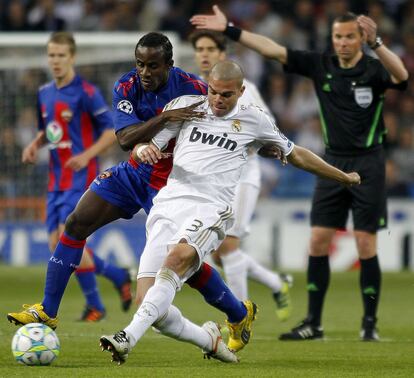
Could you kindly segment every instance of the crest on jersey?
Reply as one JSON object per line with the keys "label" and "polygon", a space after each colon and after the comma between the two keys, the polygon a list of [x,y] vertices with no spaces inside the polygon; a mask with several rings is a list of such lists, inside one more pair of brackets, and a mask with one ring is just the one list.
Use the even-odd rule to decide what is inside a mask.
{"label": "crest on jersey", "polygon": [[105,171],[99,175],[99,179],[105,179],[109,178],[112,174],[110,171]]}
{"label": "crest on jersey", "polygon": [[126,100],[121,100],[117,105],[117,109],[127,114],[131,114],[133,110],[133,107],[130,101]]}
{"label": "crest on jersey", "polygon": [[371,103],[372,103],[373,99],[373,95],[372,88],[368,87],[358,87],[360,88],[355,88],[354,91],[355,100],[358,105],[363,108],[368,108]]}
{"label": "crest on jersey", "polygon": [[69,109],[66,109],[61,112],[61,116],[66,122],[70,122],[72,120],[73,116],[73,112]]}
{"label": "crest on jersey", "polygon": [[46,128],[46,137],[48,141],[54,144],[56,144],[60,142],[63,137],[63,129],[59,123],[55,121],[49,122]]}
{"label": "crest on jersey", "polygon": [[239,120],[233,120],[232,125],[232,127],[231,125],[233,131],[236,132],[240,132],[241,130],[241,121]]}

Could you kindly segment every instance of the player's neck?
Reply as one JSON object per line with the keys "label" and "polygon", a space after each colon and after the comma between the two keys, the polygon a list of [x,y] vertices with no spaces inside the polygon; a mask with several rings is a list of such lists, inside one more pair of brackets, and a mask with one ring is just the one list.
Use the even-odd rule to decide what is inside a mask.
{"label": "player's neck", "polygon": [[345,60],[338,57],[339,66],[342,68],[347,69],[349,69],[355,67],[363,55],[362,51],[359,51],[353,58],[349,60]]}
{"label": "player's neck", "polygon": [[67,75],[66,75],[63,77],[54,79],[55,81],[56,86],[58,89],[63,87],[69,84],[74,78],[76,74],[74,70],[75,69],[72,69],[68,71]]}

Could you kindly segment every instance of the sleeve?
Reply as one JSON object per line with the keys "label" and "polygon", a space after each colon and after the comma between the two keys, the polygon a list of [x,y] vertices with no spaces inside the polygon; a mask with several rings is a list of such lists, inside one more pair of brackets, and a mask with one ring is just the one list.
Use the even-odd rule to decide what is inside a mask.
{"label": "sleeve", "polygon": [[206,83],[200,78],[197,76],[193,74],[187,74],[184,78],[183,82],[181,86],[181,95],[207,95],[208,87]]}
{"label": "sleeve", "polygon": [[[275,143],[281,150],[287,157],[292,151],[294,147],[294,143],[287,138],[279,129],[276,124],[275,120],[271,119],[267,114],[262,111],[260,111],[261,117],[259,122],[258,135],[256,142],[260,143],[262,145],[269,143]],[[260,147],[256,143],[256,148]]]}
{"label": "sleeve", "polygon": [[379,61],[378,62],[379,66],[378,73],[378,80],[380,83],[382,89],[383,87],[383,90],[390,89],[394,89],[402,91],[406,90],[408,86],[408,80],[404,81],[400,83],[396,84],[392,82],[391,76],[389,73]]}
{"label": "sleeve", "polygon": [[42,107],[40,99],[40,94],[38,91],[37,98],[36,110],[37,112],[37,123],[38,129],[39,131],[43,131],[46,129],[42,115]]}
{"label": "sleeve", "polygon": [[294,73],[308,77],[312,77],[315,71],[315,68],[319,66],[321,54],[315,52],[294,50],[288,49],[287,52],[287,64],[283,66],[285,73]]}
{"label": "sleeve", "polygon": [[127,90],[124,83],[117,81],[115,84],[113,91],[112,105],[113,111],[113,119],[115,131],[116,132],[129,126],[136,124],[142,123],[145,121],[137,116],[137,109],[135,108],[137,101],[135,97],[135,92],[132,87]]}
{"label": "sleeve", "polygon": [[100,133],[101,133],[107,129],[113,129],[113,121],[112,114],[99,89],[94,85],[94,91],[92,96],[88,96],[87,107],[88,112],[91,116],[94,121],[94,125]]}
{"label": "sleeve", "polygon": [[[177,136],[180,130],[181,130],[182,122],[173,122],[175,123],[170,123],[162,130],[153,137],[152,142],[161,150],[167,146],[169,141]],[[163,111],[177,109],[189,105],[184,103],[187,102],[181,97],[179,97],[174,99],[165,105]]]}

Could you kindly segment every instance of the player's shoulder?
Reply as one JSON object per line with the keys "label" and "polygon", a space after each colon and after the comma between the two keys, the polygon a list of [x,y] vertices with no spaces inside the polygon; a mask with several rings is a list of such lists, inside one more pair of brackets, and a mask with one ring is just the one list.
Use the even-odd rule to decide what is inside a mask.
{"label": "player's shoulder", "polygon": [[39,93],[45,93],[49,91],[54,89],[55,85],[54,86],[54,81],[50,81],[40,86],[38,90]]}
{"label": "player's shoulder", "polygon": [[199,102],[203,102],[204,103],[199,105],[203,108],[203,104],[207,104],[207,96],[203,95],[183,95],[174,99],[168,104],[164,110],[168,110],[186,107]]}
{"label": "player's shoulder", "polygon": [[172,67],[170,73],[173,80],[174,84],[181,94],[185,95],[186,94],[203,94],[201,95],[207,94],[207,84],[198,76],[192,73],[187,72],[178,67]]}
{"label": "player's shoulder", "polygon": [[134,69],[124,74],[115,82],[114,87],[114,91],[120,94],[121,95],[126,96],[137,89],[135,84],[138,82],[138,76],[137,71],[138,70]]}
{"label": "player's shoulder", "polygon": [[75,83],[77,84],[82,88],[82,92],[87,96],[91,98],[92,97],[99,91],[96,85],[92,83],[80,76],[76,76],[78,77],[74,80],[78,81]]}

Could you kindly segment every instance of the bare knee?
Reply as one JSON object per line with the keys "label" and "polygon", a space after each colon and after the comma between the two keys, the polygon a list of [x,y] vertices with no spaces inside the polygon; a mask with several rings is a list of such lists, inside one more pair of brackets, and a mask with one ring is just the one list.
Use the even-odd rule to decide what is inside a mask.
{"label": "bare knee", "polygon": [[356,241],[359,257],[362,259],[367,259],[376,256],[377,240],[376,233],[371,233],[360,231],[355,231],[354,233]]}
{"label": "bare knee", "polygon": [[318,227],[313,227],[311,233],[310,248],[309,252],[311,256],[315,256],[315,257],[328,255],[329,251],[329,248],[336,230],[334,229]]}
{"label": "bare knee", "polygon": [[80,222],[80,218],[75,209],[67,218],[65,224],[65,232],[70,236],[76,239],[77,240],[83,240],[87,238],[89,236],[87,228]]}
{"label": "bare knee", "polygon": [[173,247],[168,254],[164,265],[168,268],[172,270],[176,273],[181,277],[184,276],[187,271],[193,267],[198,263],[198,256],[194,248],[186,243],[180,242]]}

